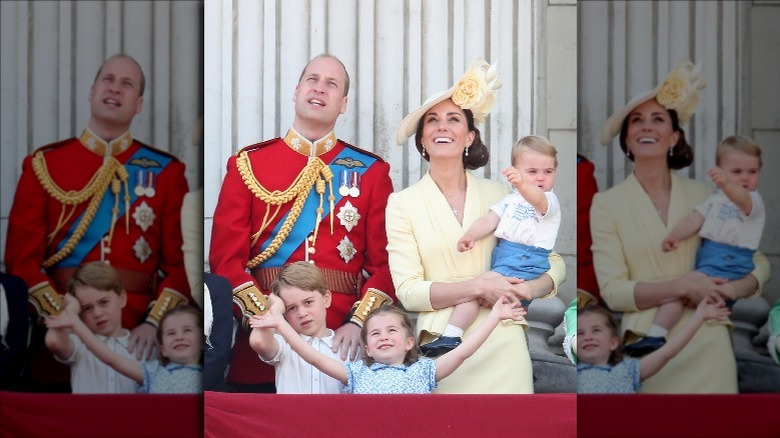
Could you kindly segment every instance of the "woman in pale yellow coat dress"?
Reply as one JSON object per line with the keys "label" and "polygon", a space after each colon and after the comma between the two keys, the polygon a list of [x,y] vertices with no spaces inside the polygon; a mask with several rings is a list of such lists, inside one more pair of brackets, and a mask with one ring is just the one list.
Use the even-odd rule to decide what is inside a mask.
{"label": "woman in pale yellow coat dress", "polygon": [[[660,243],[679,220],[710,195],[711,189],[706,184],[685,178],[672,171],[686,167],[692,163],[693,153],[680,126],[692,116],[704,82],[690,61],[679,64],[660,86],[635,99],[611,116],[601,131],[601,141],[606,145],[619,133],[621,149],[634,164],[633,173],[622,182],[594,197],[591,209],[592,246],[594,265],[603,299],[613,311],[623,312],[621,327],[623,333],[642,335],[648,332],[658,305],[679,298],[688,304],[681,319],[669,332],[669,337],[686,324],[699,302],[707,296],[714,296],[720,301],[745,297],[760,293],[760,286],[769,279],[769,265],[763,254],[755,253],[755,270],[744,278],[727,283],[693,271],[700,240],[696,237],[683,241],[675,251],[663,253]],[[731,322],[704,324],[685,348],[654,376],[644,382],[640,393],[738,393],[736,363],[730,342],[729,331]]]}
{"label": "woman in pale yellow coat dress", "polygon": [[[503,294],[516,301],[554,295],[557,285],[565,281],[565,267],[561,257],[554,253],[550,256],[551,270],[535,280],[524,282],[489,272],[492,252],[497,240],[491,237],[479,241],[471,251],[459,253],[455,244],[471,224],[488,211],[489,207],[509,192],[508,187],[500,183],[478,178],[466,171],[484,166],[489,156],[487,147],[482,143],[475,122],[480,123],[488,113],[494,92],[500,85],[500,80],[484,61],[478,60],[455,86],[429,100],[402,120],[397,132],[397,142],[402,145],[413,134],[418,151],[430,164],[429,172],[417,183],[400,192],[392,194],[388,201],[386,222],[388,241],[389,264],[398,299],[408,311],[419,312],[416,329],[422,343],[441,333],[449,320],[454,304],[476,299],[483,304],[477,319],[464,333],[465,338],[482,323],[492,304]],[[503,321],[479,350],[451,375],[438,383],[437,393],[533,393],[532,369],[523,327],[520,323]],[[482,88],[480,93],[473,94],[475,84]]]}

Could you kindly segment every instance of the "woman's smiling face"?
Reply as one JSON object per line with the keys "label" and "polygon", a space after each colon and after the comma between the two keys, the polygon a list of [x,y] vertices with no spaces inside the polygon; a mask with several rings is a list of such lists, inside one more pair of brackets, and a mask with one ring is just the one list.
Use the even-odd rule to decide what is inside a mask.
{"label": "woman's smiling face", "polygon": [[475,137],[474,132],[468,130],[468,121],[464,112],[461,108],[453,103],[451,99],[447,99],[434,106],[426,112],[422,119],[423,128],[421,141],[431,159],[453,157],[459,157],[464,154],[464,149],[471,145]]}

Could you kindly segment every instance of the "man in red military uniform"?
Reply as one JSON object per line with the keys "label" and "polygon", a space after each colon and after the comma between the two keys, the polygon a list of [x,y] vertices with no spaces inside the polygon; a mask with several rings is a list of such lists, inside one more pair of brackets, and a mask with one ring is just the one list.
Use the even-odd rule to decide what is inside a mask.
{"label": "man in red military uniform", "polygon": [[[293,124],[284,137],[246,147],[228,161],[226,174],[214,215],[209,263],[213,273],[226,277],[233,288],[234,315],[241,320],[266,310],[264,296],[280,268],[287,263],[306,260],[320,268],[332,293],[332,302],[327,315],[327,326],[335,331],[333,351],[340,349],[343,358],[355,356],[359,345],[359,328],[365,315],[371,308],[394,300],[395,295],[387,263],[385,217],[387,198],[393,190],[388,164],[379,157],[337,139],[333,132],[337,117],[346,110],[349,77],[341,61],[329,55],[319,55],[305,67],[294,92],[295,114]],[[241,391],[273,391],[274,369],[263,363],[248,345],[248,331],[238,329],[227,382]]]}
{"label": "man in red military uniform", "polygon": [[[83,263],[99,260],[109,263],[119,271],[123,285],[128,292],[127,305],[123,310],[122,325],[132,331],[127,346],[139,357],[150,357],[154,347],[156,326],[162,313],[177,303],[189,301],[190,293],[183,265],[180,213],[183,196],[188,191],[183,164],[174,157],[134,140],[128,131],[134,116],[141,111],[143,104],[144,76],[137,62],[127,55],[115,55],[101,66],[89,93],[90,117],[87,127],[80,136],[40,148],[24,160],[23,169],[9,217],[6,263],[9,272],[24,279],[30,289],[29,297],[39,317],[59,313],[62,308],[61,298],[75,269]],[[48,350],[37,351],[32,345],[32,356],[28,364],[29,376],[33,383],[60,383],[69,380],[68,368],[52,362]]]}

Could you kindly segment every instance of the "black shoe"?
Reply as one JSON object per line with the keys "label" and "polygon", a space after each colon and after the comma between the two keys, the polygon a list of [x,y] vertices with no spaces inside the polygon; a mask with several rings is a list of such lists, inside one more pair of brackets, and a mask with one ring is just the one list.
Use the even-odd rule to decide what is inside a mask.
{"label": "black shoe", "polygon": [[437,338],[433,341],[420,346],[420,349],[423,356],[431,358],[440,356],[452,350],[462,343],[461,337],[454,337],[442,336]]}
{"label": "black shoe", "polygon": [[666,341],[665,337],[656,337],[646,336],[635,342],[625,346],[626,353],[632,357],[642,357],[655,351],[665,345]]}

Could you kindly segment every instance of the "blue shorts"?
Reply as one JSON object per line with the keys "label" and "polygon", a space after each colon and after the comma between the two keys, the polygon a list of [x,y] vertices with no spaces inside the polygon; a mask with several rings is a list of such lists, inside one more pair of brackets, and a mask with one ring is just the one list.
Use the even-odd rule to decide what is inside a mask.
{"label": "blue shorts", "polygon": [[531,280],[537,278],[550,269],[549,256],[551,251],[543,248],[514,243],[503,239],[499,239],[499,243],[494,249],[492,255],[492,266],[491,270],[508,277],[514,277],[526,280]]}
{"label": "blue shorts", "polygon": [[696,270],[712,277],[724,278],[730,280],[740,279],[750,273],[754,268],[753,256],[755,251],[746,248],[720,243],[707,239],[702,239],[702,243],[697,252],[696,261]]}

